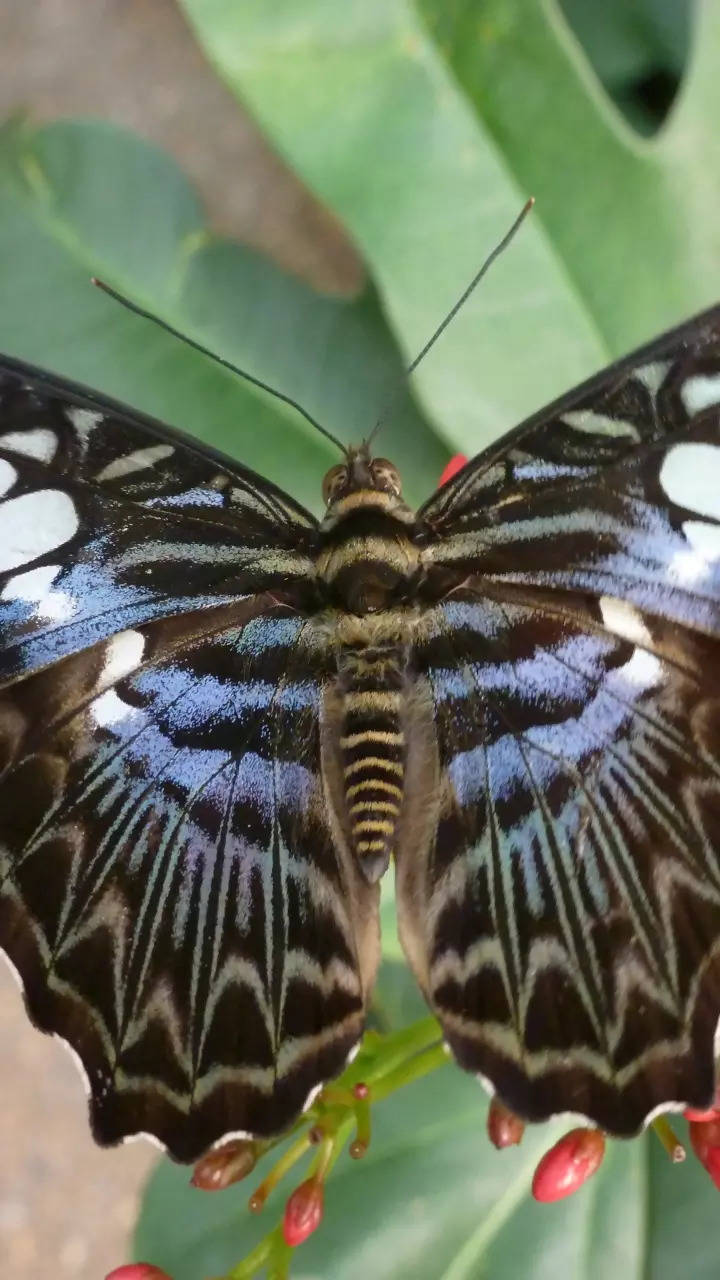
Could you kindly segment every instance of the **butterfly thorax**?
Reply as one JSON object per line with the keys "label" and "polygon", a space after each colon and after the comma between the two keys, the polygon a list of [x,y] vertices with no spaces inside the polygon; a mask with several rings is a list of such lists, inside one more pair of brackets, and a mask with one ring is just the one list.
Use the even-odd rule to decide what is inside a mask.
{"label": "butterfly thorax", "polygon": [[387,867],[391,855],[403,797],[406,751],[403,708],[405,695],[407,639],[401,620],[410,616],[403,606],[420,569],[419,551],[414,539],[415,515],[402,499],[398,473],[386,459],[371,459],[366,448],[350,452],[346,463],[332,469],[325,478],[324,495],[329,506],[321,528],[321,546],[316,569],[334,615],[340,702],[339,742],[346,827],[365,878],[375,882]]}

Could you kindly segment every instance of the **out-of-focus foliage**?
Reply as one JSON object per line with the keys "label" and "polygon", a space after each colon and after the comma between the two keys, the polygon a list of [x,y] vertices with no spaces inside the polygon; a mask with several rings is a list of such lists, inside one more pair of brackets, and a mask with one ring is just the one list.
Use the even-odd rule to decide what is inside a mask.
{"label": "out-of-focus foliage", "polygon": [[[265,395],[93,289],[89,279],[95,274],[179,328],[300,401],[342,439],[358,439],[370,429],[387,392],[402,376],[402,362],[372,289],[353,301],[324,297],[239,244],[211,237],[196,197],[173,161],[145,142],[104,123],[72,121],[36,130],[13,122],[0,131],[0,349],[98,388],[195,434],[287,487],[311,508],[319,506],[321,474],[337,459],[337,452],[290,408]],[[404,389],[397,400],[384,447],[399,457],[404,451],[408,491],[417,502],[430,492],[448,453]]]}
{"label": "out-of-focus foliage", "polygon": [[660,127],[677,91],[689,49],[691,32],[692,0],[605,0],[601,5],[595,0],[560,0],[561,9],[581,43],[595,71],[614,100],[634,126],[644,134],[652,134]]}
{"label": "out-of-focus foliage", "polygon": [[371,0],[350,8],[323,0],[247,0],[240,7],[226,0],[183,0],[183,6],[221,76],[252,110],[284,157],[348,226],[367,261],[405,355],[414,354],[530,193],[538,200],[531,220],[417,374],[415,385],[426,409],[447,440],[467,454],[591,370],[716,298],[720,281],[720,136],[715,123],[720,116],[720,5],[701,6],[685,79],[673,112],[657,138],[646,142],[630,129],[605,94],[555,0]]}

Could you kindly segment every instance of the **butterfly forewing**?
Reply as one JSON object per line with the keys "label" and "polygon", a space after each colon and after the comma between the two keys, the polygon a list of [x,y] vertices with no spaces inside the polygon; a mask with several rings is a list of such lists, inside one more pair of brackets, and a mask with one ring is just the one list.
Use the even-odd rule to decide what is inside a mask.
{"label": "butterfly forewing", "polygon": [[130,625],[234,599],[259,590],[300,592],[311,568],[317,524],[309,514],[269,483],[242,467],[155,422],[83,390],[4,358],[0,368],[0,537],[1,676],[36,667]]}
{"label": "butterfly forewing", "polygon": [[339,1071],[359,1037],[377,952],[376,893],[363,883],[332,824],[321,777],[321,717],[330,669],[326,642],[301,613],[316,522],[268,483],[168,431],[70,386],[10,365],[2,371],[0,602],[0,941],[23,979],[29,1011],[39,1027],[58,1032],[78,1054],[87,1073],[94,1131],[105,1143],[142,1130],[158,1137],[177,1158],[192,1159],[228,1132],[278,1133],[294,1118],[315,1086]]}
{"label": "butterfly forewing", "polygon": [[[534,503],[548,493],[554,498],[593,478],[602,477],[613,464],[642,457],[642,448],[683,433],[710,409],[712,421],[716,421],[719,400],[720,346],[720,307],[715,307],[648,344],[559,398],[478,455],[423,505],[418,516],[438,535],[432,558],[439,561],[444,556],[456,564],[461,554],[458,537],[462,531],[479,531],[503,522],[514,523],[524,504]],[[529,542],[533,533],[520,527],[517,537]],[[598,532],[590,510],[587,514],[591,534]],[[669,495],[659,498],[662,507]]]}
{"label": "butterfly forewing", "polygon": [[413,659],[433,705],[439,786],[432,832],[421,859],[398,851],[399,912],[408,953],[461,1064],[490,1078],[510,1106],[536,1120],[562,1110],[580,1111],[611,1132],[632,1133],[656,1106],[681,1101],[707,1102],[713,1091],[713,1037],[720,1007],[720,311],[715,309],[607,371],[533,419],[475,461],[426,504],[428,578],[441,575],[447,599],[432,612]]}

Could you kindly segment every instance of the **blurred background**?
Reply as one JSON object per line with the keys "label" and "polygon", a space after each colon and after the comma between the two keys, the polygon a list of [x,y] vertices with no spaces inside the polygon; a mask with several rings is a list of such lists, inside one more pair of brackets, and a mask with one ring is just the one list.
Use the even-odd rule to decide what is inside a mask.
{"label": "blurred background", "polygon": [[[411,501],[430,492],[451,452],[472,453],[545,401],[630,348],[720,297],[720,76],[720,11],[713,1],[595,0],[370,0],[346,6],[303,0],[2,0],[0,11],[0,284],[0,348],[109,392],[225,448],[316,506],[330,450],[284,410],[93,292],[87,280],[94,273],[301,401],[344,440],[366,431],[392,386],[531,193],[538,205],[521,234],[399,399],[382,448],[402,467]],[[537,1214],[526,1198],[532,1151],[497,1164],[484,1145],[481,1100],[450,1066],[409,1109],[376,1129],[377,1168],[359,1188],[349,1173],[326,1228],[304,1251],[298,1275],[468,1278],[570,1276],[716,1277],[713,1202],[697,1168],[669,1172],[645,1143],[615,1145],[601,1175],[575,1203]],[[140,1144],[102,1153],[89,1140],[81,1081],[61,1047],[29,1028],[17,988],[0,971],[0,1139],[0,1263],[3,1280],[39,1280],[40,1275],[96,1280],[125,1258],[154,1152]],[[243,1201],[183,1200],[187,1171],[166,1169],[157,1174],[144,1207],[137,1248],[189,1280],[226,1267],[243,1252]],[[393,935],[391,887],[386,900],[386,957],[377,1001],[391,1025],[418,1011]],[[477,1136],[465,1134],[477,1105]]]}

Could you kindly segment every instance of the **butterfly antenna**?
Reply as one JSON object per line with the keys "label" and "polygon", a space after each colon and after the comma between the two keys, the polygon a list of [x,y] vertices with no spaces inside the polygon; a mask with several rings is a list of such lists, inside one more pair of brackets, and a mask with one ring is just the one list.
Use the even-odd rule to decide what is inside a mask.
{"label": "butterfly antenna", "polygon": [[402,388],[407,380],[435,344],[470,296],[494,262],[511,242],[523,221],[534,205],[536,198],[530,197],[501,241],[495,246],[451,309],[404,372],[397,387],[393,392],[376,422],[366,442],[368,446],[388,417]]}
{"label": "butterfly antenna", "polygon": [[347,448],[312,416],[299,402],[224,358],[173,326],[157,315],[141,307],[100,279],[92,276],[91,283],[133,313],[148,320],[225,368],[294,409],[311,425],[338,448],[347,457]]}

